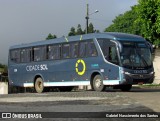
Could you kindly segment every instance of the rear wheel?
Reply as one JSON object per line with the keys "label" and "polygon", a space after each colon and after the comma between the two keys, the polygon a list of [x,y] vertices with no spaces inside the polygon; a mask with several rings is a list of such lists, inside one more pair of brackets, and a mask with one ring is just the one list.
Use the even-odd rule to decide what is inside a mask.
{"label": "rear wheel", "polygon": [[92,84],[92,88],[96,91],[102,91],[106,88],[105,87],[103,84],[103,80],[101,76],[100,75],[96,75],[93,80]]}
{"label": "rear wheel", "polygon": [[130,84],[126,84],[128,85],[121,85],[120,88],[122,91],[130,91],[132,87],[132,85]]}
{"label": "rear wheel", "polygon": [[41,79],[40,77],[36,79],[35,84],[35,91],[38,93],[42,93],[44,89],[44,86],[42,78]]}

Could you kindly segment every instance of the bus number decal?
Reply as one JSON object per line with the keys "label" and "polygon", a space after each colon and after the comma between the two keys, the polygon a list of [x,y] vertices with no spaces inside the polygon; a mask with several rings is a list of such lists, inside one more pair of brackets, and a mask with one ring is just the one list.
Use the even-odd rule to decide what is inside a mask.
{"label": "bus number decal", "polygon": [[[86,69],[86,65],[84,61],[85,60],[80,59],[78,60],[77,60],[76,64],[75,68],[76,66],[76,71],[78,75],[83,75],[85,73]],[[78,67],[80,63],[81,63],[83,67],[82,71],[79,71]]]}
{"label": "bus number decal", "polygon": [[41,71],[48,70],[48,68],[46,64],[43,64],[39,65],[27,66],[26,69],[28,71],[39,71],[40,70]]}

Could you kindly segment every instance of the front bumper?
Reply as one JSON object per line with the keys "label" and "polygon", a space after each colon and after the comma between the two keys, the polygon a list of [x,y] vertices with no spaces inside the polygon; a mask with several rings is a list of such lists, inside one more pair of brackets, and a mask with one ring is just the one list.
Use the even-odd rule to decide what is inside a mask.
{"label": "front bumper", "polygon": [[153,72],[149,74],[129,74],[131,73],[124,74],[124,82],[123,80],[122,84],[149,84],[153,83],[154,79],[154,76],[155,72]]}

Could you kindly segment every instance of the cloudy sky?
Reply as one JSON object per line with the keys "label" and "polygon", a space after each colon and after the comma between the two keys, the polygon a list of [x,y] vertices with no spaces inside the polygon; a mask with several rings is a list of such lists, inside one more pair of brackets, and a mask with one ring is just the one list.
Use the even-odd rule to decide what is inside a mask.
{"label": "cloudy sky", "polygon": [[49,33],[55,34],[59,37],[63,36],[67,36],[69,31],[72,26],[77,27],[78,24],[81,24],[83,30],[85,27],[86,5],[88,2],[89,6],[89,13],[93,13],[96,9],[100,12],[91,15],[89,21],[94,24],[95,28],[103,32],[105,28],[111,24],[113,19],[120,14],[124,13],[125,11],[130,10],[130,6],[137,4],[137,0],[0,0],[0,57],[0,63],[6,64],[8,57],[8,50],[10,46],[25,43],[33,42],[35,41],[44,40]]}

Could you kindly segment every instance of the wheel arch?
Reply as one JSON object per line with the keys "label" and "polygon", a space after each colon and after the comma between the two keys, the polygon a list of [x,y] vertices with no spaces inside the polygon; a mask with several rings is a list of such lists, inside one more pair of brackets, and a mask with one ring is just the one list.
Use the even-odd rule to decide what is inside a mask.
{"label": "wheel arch", "polygon": [[91,73],[90,80],[90,84],[92,85],[93,80],[96,75],[100,75],[103,79],[103,75],[100,71],[96,70],[98,71],[94,71]]}
{"label": "wheel arch", "polygon": [[44,80],[44,79],[42,75],[41,74],[37,74],[34,76],[33,83],[34,81],[34,85],[35,87],[35,82],[37,78],[42,78],[43,82]]}

